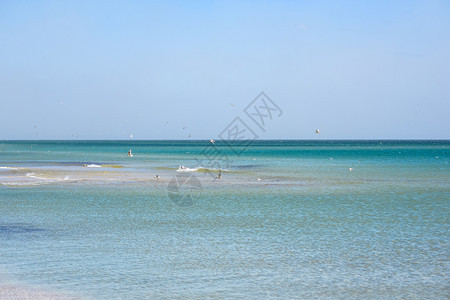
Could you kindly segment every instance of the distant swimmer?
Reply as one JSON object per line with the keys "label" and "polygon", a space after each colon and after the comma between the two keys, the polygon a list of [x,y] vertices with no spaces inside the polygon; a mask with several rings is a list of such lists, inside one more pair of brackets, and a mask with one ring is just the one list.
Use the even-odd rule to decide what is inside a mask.
{"label": "distant swimmer", "polygon": [[214,139],[210,139],[210,143],[215,144],[215,140]]}
{"label": "distant swimmer", "polygon": [[179,169],[181,170],[185,170],[188,169],[184,166],[180,166]]}
{"label": "distant swimmer", "polygon": [[158,174],[153,177],[158,180],[159,180],[159,175]]}
{"label": "distant swimmer", "polygon": [[222,179],[222,175],[220,172],[216,177],[216,178],[221,179]]}
{"label": "distant swimmer", "polygon": [[320,134],[320,130],[318,129],[316,129],[315,132],[316,134]]}
{"label": "distant swimmer", "polygon": [[128,152],[127,156],[132,157],[133,157],[131,148]]}

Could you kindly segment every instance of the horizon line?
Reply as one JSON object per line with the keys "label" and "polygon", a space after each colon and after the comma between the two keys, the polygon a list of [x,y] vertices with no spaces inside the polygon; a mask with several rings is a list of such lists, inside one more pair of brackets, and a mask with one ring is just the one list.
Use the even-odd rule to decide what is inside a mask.
{"label": "horizon line", "polygon": [[[44,139],[40,140],[36,139],[0,139],[0,142],[8,141],[25,142],[34,142],[69,141],[73,142],[80,141],[135,141],[210,141],[206,137],[205,139]],[[251,143],[261,141],[449,141],[450,143],[450,139],[440,138],[431,138],[427,139],[419,138],[415,139],[407,138],[393,139],[395,138],[381,138],[375,139],[372,138],[368,139],[259,139],[248,141]],[[214,142],[226,142],[227,140],[222,139],[218,139]]]}

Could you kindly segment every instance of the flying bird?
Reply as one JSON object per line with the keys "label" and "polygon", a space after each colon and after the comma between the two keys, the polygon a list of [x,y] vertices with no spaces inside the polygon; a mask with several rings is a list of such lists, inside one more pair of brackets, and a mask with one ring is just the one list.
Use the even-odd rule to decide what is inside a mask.
{"label": "flying bird", "polygon": [[215,144],[215,140],[214,139],[210,139],[210,143]]}
{"label": "flying bird", "polygon": [[320,130],[318,129],[316,129],[315,132],[316,134],[320,134]]}

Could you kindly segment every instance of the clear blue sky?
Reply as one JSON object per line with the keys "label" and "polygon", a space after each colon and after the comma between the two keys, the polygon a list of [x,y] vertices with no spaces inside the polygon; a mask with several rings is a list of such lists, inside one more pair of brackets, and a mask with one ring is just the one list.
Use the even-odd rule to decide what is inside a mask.
{"label": "clear blue sky", "polygon": [[[187,139],[190,133],[192,139],[215,138],[237,116],[245,116],[242,111],[261,91],[265,91],[285,113],[269,124],[265,133],[256,131],[260,138],[301,139],[355,139],[414,138],[421,139],[450,138],[450,1],[156,1],[48,1],[0,0],[0,139],[128,139],[131,132],[135,139]],[[321,135],[314,134],[314,129],[320,129]]]}

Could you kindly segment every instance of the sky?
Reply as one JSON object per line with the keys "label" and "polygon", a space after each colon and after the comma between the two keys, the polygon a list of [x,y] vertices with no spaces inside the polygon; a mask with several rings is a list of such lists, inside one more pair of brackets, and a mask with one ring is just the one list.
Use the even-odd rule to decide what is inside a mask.
{"label": "sky", "polygon": [[[19,139],[130,139],[130,134],[136,139],[216,139],[238,116],[260,139],[450,139],[450,2],[446,0],[400,1],[104,1],[48,1],[0,0],[0,140]],[[243,112],[262,91],[283,111],[267,121],[263,131]]]}

